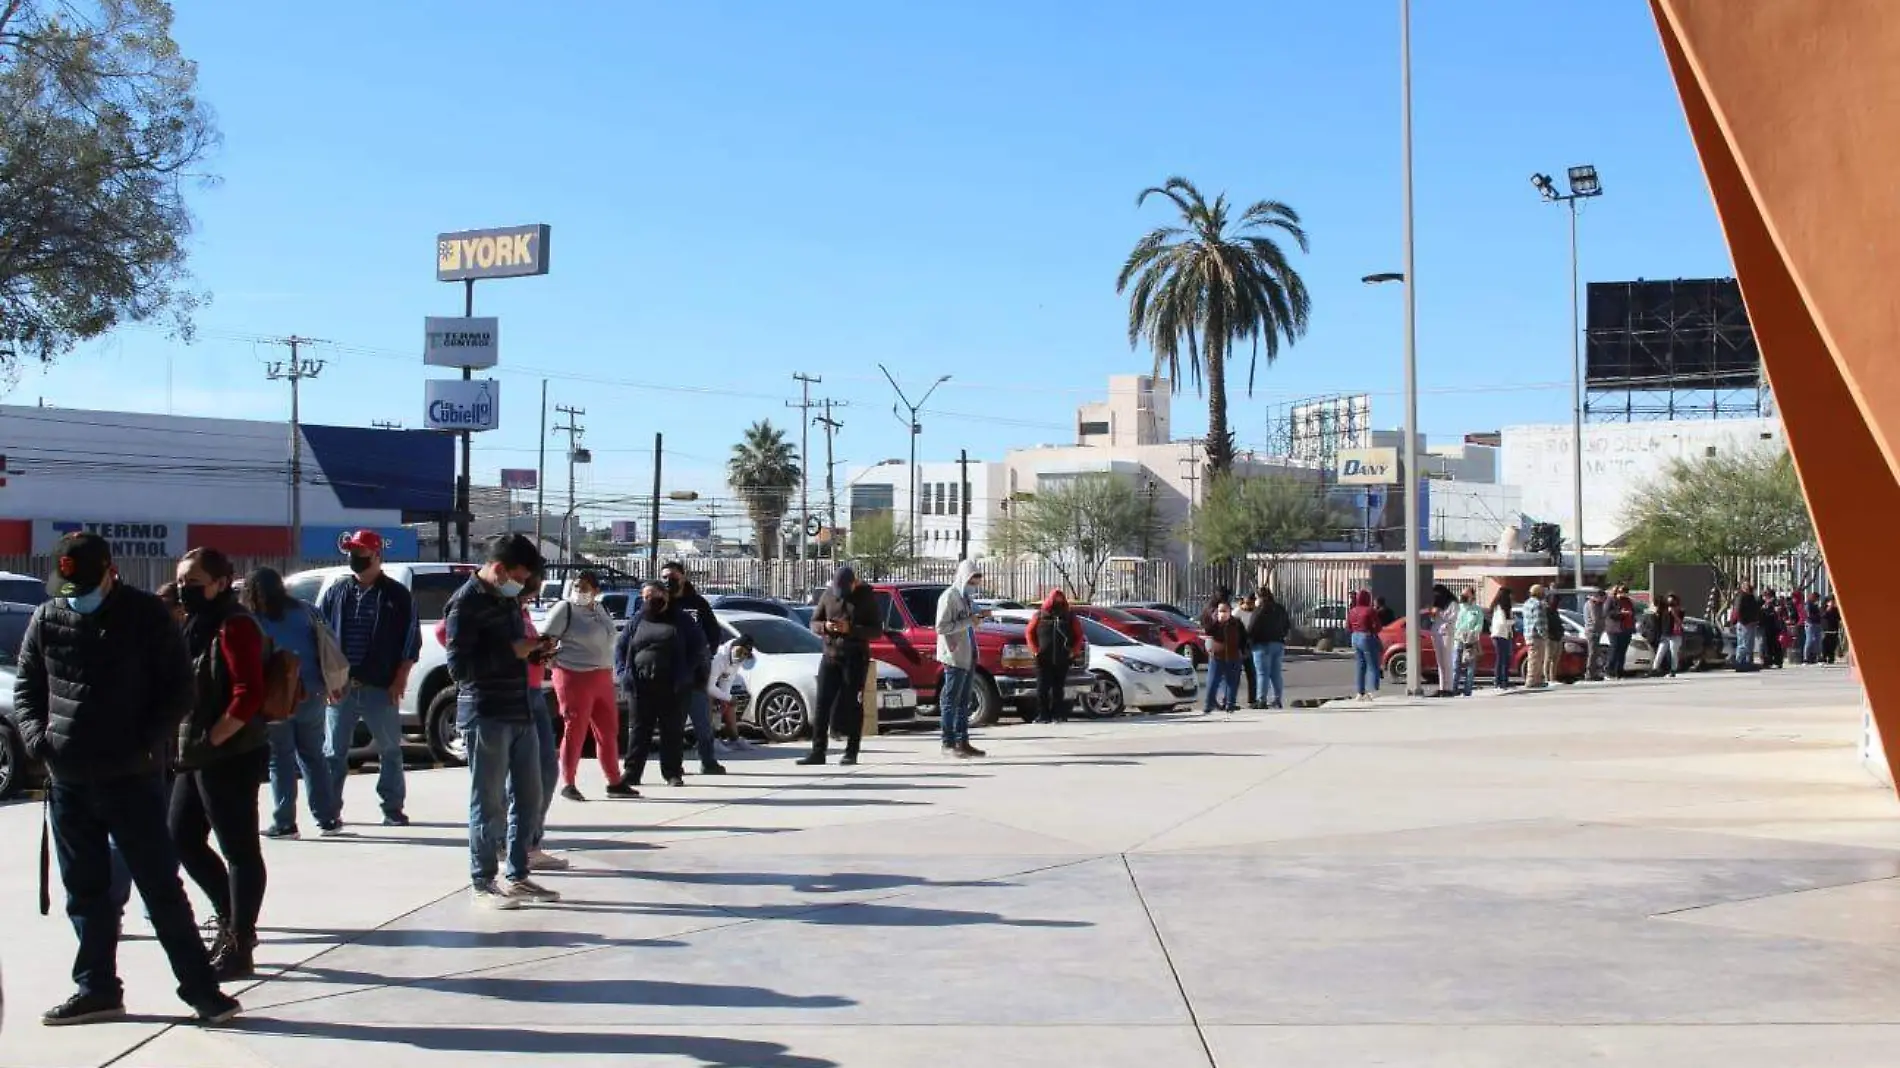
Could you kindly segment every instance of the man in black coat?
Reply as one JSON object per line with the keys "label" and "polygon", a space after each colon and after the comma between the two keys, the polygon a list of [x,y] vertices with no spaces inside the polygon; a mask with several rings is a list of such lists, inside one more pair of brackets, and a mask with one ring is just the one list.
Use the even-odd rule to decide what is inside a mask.
{"label": "man in black coat", "polygon": [[[661,568],[661,580],[667,590],[671,606],[685,615],[699,630],[703,638],[708,670],[713,653],[724,644],[725,636],[710,604],[693,585],[683,564],[677,561],[669,561]],[[687,713],[694,728],[696,749],[700,758],[702,774],[725,774],[726,770],[717,759],[710,710],[710,695],[698,687],[688,698]]]}
{"label": "man in black coat", "polygon": [[640,785],[656,731],[659,737],[661,774],[671,787],[684,787],[682,737],[690,695],[704,692],[710,671],[710,659],[705,648],[703,632],[695,620],[675,604],[665,583],[650,580],[642,587],[638,610],[631,614],[614,647],[615,678],[629,695],[632,712],[632,733],[623,762],[624,784],[630,788]]}
{"label": "man in black coat", "polygon": [[871,662],[869,643],[884,634],[874,591],[856,577],[854,569],[848,565],[839,567],[832,585],[826,589],[814,611],[810,629],[824,639],[825,647],[818,675],[817,702],[812,729],[812,751],[798,763],[809,766],[825,765],[830,731],[834,723],[845,729],[846,749],[840,763],[854,766],[858,761],[863,725],[862,693]]}
{"label": "man in black coat", "polygon": [[41,1016],[47,1026],[73,1025],[124,1017],[123,988],[115,965],[122,910],[112,891],[111,844],[116,841],[179,983],[178,992],[200,1022],[221,1023],[238,1014],[239,1004],[220,990],[181,882],[178,856],[168,827],[165,776],[172,737],[194,703],[193,672],[180,631],[167,608],[155,597],[118,582],[107,541],[95,534],[77,533],[62,538],[48,600],[33,614],[19,652],[14,697],[16,716],[27,755],[44,763],[50,775],[49,814],[70,919],[79,943],[72,973],[77,992]]}

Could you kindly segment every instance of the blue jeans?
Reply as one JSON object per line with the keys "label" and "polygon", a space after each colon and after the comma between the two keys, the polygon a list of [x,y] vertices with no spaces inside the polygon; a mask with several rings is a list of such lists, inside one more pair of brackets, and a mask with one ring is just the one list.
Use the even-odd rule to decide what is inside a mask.
{"label": "blue jeans", "polygon": [[309,810],[319,825],[327,825],[338,819],[337,795],[332,770],[325,757],[327,718],[325,697],[318,695],[307,698],[298,705],[290,718],[269,725],[270,762],[269,769],[273,809],[272,825],[281,829],[297,826],[296,807],[299,778],[307,784]]}
{"label": "blue jeans", "polygon": [[1759,630],[1759,625],[1737,624],[1735,631],[1735,648],[1733,658],[1733,666],[1738,670],[1753,666],[1755,647]]}
{"label": "blue jeans", "polygon": [[710,697],[702,688],[695,688],[690,697],[687,711],[694,731],[696,748],[703,768],[718,763],[715,748],[715,739],[710,712]]}
{"label": "blue jeans", "polygon": [[478,718],[462,729],[469,759],[470,786],[469,831],[471,878],[476,884],[491,882],[497,874],[498,860],[505,848],[507,877],[514,881],[528,878],[528,853],[537,835],[542,795],[538,726],[531,721],[497,721]]}
{"label": "blue jeans", "polygon": [[328,707],[325,720],[326,735],[324,754],[329,764],[334,788],[336,816],[340,818],[344,796],[344,784],[348,774],[348,755],[359,720],[367,726],[376,747],[379,767],[377,789],[385,815],[403,813],[406,794],[402,755],[400,713],[386,690],[352,683],[339,702]]}
{"label": "blue jeans", "polygon": [[1382,652],[1382,643],[1377,635],[1363,632],[1354,632],[1352,636],[1352,644],[1355,656],[1355,678],[1357,693],[1366,694],[1377,690],[1381,683],[1380,656]]}
{"label": "blue jeans", "polygon": [[1474,691],[1478,649],[1477,645],[1454,641],[1452,645],[1453,666],[1451,688],[1452,692],[1472,697]]}
{"label": "blue jeans", "polygon": [[1255,701],[1272,707],[1283,707],[1285,698],[1284,667],[1285,645],[1280,642],[1270,642],[1252,647],[1252,662],[1256,679]]}
{"label": "blue jeans", "polygon": [[1507,688],[1509,684],[1514,644],[1512,638],[1492,636],[1491,640],[1493,644],[1495,657],[1495,684],[1499,689]]}
{"label": "blue jeans", "polygon": [[969,722],[974,703],[974,671],[946,665],[943,675],[938,699],[941,727],[942,745],[946,747],[969,743]]}
{"label": "blue jeans", "polygon": [[116,897],[113,870],[113,843],[146,905],[156,934],[169,959],[182,998],[193,1002],[218,989],[206,949],[197,928],[179,873],[179,861],[167,822],[166,783],[158,774],[84,783],[52,782],[49,793],[51,833],[66,897],[66,911],[79,943],[71,974],[78,993],[120,998],[124,990],[116,966],[123,900]]}
{"label": "blue jeans", "polygon": [[[1204,703],[1204,711],[1210,711],[1219,708],[1231,710],[1237,705],[1241,665],[1238,660],[1228,661],[1210,660],[1208,668],[1209,677],[1208,688]],[[1225,698],[1220,697],[1224,691]]]}
{"label": "blue jeans", "polygon": [[[541,790],[535,831],[530,842],[530,849],[539,849],[545,836],[547,815],[559,784],[558,751],[553,726],[553,716],[548,708],[544,692],[538,688],[530,688],[529,703],[539,749]],[[512,810],[518,803],[515,796],[517,784],[511,779],[509,783],[509,805]]]}
{"label": "blue jeans", "polygon": [[1803,662],[1809,664],[1817,663],[1821,660],[1824,640],[1823,625],[1819,622],[1804,624],[1804,635]]}

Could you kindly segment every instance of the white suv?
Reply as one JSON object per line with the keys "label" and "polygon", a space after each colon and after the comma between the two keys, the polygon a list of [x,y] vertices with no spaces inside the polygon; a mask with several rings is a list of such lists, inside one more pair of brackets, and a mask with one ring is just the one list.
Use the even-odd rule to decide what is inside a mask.
{"label": "white suv", "polygon": [[[459,764],[465,760],[463,743],[455,724],[455,689],[447,670],[446,652],[437,637],[435,623],[443,617],[447,601],[478,568],[475,564],[442,562],[384,563],[384,573],[410,590],[421,629],[420,653],[399,708],[404,734],[422,738],[437,762]],[[333,583],[354,580],[349,568],[343,566],[301,571],[285,578],[289,595],[316,607]]]}

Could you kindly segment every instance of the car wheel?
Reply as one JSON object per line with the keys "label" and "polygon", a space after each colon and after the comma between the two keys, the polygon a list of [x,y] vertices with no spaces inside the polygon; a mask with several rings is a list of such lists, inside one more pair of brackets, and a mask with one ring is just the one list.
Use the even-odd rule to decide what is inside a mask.
{"label": "car wheel", "polygon": [[768,741],[778,743],[794,740],[806,731],[809,724],[808,711],[801,695],[792,686],[772,686],[752,702],[752,718]]}
{"label": "car wheel", "polygon": [[[970,717],[970,726],[994,726],[1000,718],[1002,709],[1002,700],[996,685],[988,675],[979,671],[973,685],[976,703]],[[1026,714],[1025,718],[1033,718],[1033,713]]]}
{"label": "car wheel", "polygon": [[22,740],[11,724],[0,720],[0,801],[16,796],[24,786],[27,760]]}
{"label": "car wheel", "polygon": [[1401,685],[1408,681],[1409,664],[1407,653],[1401,649],[1385,660],[1382,673]]}
{"label": "car wheel", "polygon": [[424,731],[427,744],[432,757],[439,764],[457,766],[467,764],[466,743],[457,725],[456,688],[450,684],[439,690],[429,702]]}
{"label": "car wheel", "polygon": [[1096,672],[1094,676],[1094,684],[1084,697],[1082,703],[1089,714],[1096,717],[1111,717],[1119,715],[1125,710],[1125,698],[1122,689],[1114,678],[1105,672]]}

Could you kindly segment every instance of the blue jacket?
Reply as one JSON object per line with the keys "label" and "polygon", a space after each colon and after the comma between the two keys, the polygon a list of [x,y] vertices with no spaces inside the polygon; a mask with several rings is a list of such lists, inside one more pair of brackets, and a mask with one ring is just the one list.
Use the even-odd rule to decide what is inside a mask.
{"label": "blue jacket", "polygon": [[[367,687],[386,688],[393,685],[399,665],[416,661],[420,653],[420,629],[410,592],[403,584],[382,573],[373,584],[381,599],[381,609],[375,618],[364,663],[352,665],[351,678]],[[347,592],[356,581],[352,578],[332,583],[322,596],[319,611],[339,641],[343,640]]]}
{"label": "blue jacket", "polygon": [[528,661],[515,653],[514,643],[526,637],[519,600],[503,596],[475,574],[448,600],[445,613],[448,669],[458,688],[458,724],[466,726],[477,720],[529,722]]}

